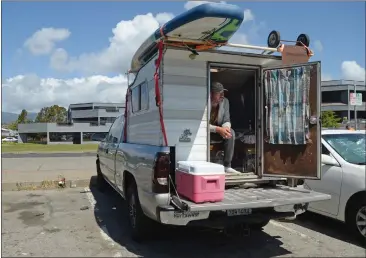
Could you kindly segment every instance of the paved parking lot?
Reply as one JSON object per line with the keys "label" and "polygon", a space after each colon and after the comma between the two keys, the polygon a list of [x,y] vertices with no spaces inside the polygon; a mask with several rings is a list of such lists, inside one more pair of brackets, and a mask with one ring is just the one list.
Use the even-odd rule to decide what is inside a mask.
{"label": "paved parking lot", "polygon": [[85,192],[83,188],[73,189],[38,191],[3,192],[3,211],[2,215],[3,221],[2,237],[3,243],[2,256],[59,256],[140,257],[272,257],[276,256],[285,257],[331,257],[365,257],[365,249],[348,235],[343,225],[319,216],[310,214],[299,219],[296,223],[272,222],[261,232],[252,232],[251,236],[234,239],[225,236],[219,232],[211,230],[164,228],[159,238],[143,244],[137,244],[130,240],[127,225],[125,204],[121,198],[112,192],[103,194],[92,188],[90,192]]}

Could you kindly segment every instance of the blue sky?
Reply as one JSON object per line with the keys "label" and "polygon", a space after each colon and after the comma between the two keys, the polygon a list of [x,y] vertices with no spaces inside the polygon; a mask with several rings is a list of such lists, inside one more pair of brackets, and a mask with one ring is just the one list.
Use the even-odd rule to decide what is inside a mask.
{"label": "blue sky", "polygon": [[[65,80],[69,78],[89,76],[97,74],[108,76],[115,76],[119,72],[100,69],[87,72],[82,69],[75,69],[68,71],[61,71],[50,66],[50,58],[54,49],[63,48],[71,58],[81,58],[85,53],[89,54],[98,53],[110,45],[109,39],[113,36],[112,30],[121,20],[131,20],[137,15],[150,12],[154,15],[163,12],[171,13],[177,15],[185,11],[184,6],[185,2],[79,2],[65,1],[61,2],[2,2],[2,72],[3,80],[19,75],[33,74],[40,78],[57,78]],[[235,4],[245,9],[250,9],[255,19],[242,25],[240,33],[246,34],[248,41],[253,44],[266,45],[268,33],[274,29],[280,31],[282,39],[296,39],[300,33],[307,33],[311,39],[311,47],[316,52],[312,60],[321,60],[323,75],[336,79],[342,78],[342,61],[354,61],[365,70],[365,2],[259,2],[227,2]],[[43,28],[63,28],[69,30],[71,34],[67,39],[57,42],[50,54],[34,55],[24,46],[24,42],[34,33]]]}

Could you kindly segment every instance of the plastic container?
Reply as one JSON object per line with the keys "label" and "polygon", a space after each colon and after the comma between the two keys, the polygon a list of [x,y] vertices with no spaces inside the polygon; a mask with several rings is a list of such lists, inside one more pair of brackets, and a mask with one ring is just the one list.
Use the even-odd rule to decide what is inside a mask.
{"label": "plastic container", "polygon": [[188,199],[196,203],[213,202],[219,202],[224,199],[225,187],[225,173],[224,166],[217,164],[208,162],[200,161],[179,161],[176,171],[175,180],[177,191],[179,195]]}

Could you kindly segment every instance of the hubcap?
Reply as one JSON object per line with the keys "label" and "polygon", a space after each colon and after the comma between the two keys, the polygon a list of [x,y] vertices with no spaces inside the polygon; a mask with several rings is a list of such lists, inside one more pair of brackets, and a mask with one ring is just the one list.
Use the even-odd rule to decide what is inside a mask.
{"label": "hubcap", "polygon": [[135,197],[133,194],[130,199],[129,208],[129,215],[131,224],[133,228],[135,228],[136,222],[136,210]]}
{"label": "hubcap", "polygon": [[272,34],[269,39],[269,41],[271,44],[272,46],[276,41],[276,35]]}
{"label": "hubcap", "polygon": [[356,225],[360,233],[365,237],[366,237],[366,206],[359,209],[359,210],[356,215]]}

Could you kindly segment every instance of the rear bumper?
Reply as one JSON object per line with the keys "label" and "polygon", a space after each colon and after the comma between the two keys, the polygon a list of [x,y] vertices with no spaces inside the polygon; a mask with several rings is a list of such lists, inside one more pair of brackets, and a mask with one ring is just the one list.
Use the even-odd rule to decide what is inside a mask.
{"label": "rear bumper", "polygon": [[[332,197],[329,195],[310,191],[303,189],[284,187],[283,186],[269,189],[260,189],[256,188],[250,189],[233,189],[225,191],[225,198],[222,202],[197,204],[191,202],[187,200],[181,200],[188,205],[188,211],[180,211],[172,206],[166,205],[157,207],[157,213],[158,221],[164,224],[177,225],[193,225],[228,224],[226,223],[236,224],[245,222],[249,224],[259,222],[268,219],[272,219],[294,217],[306,211],[310,202],[327,200]],[[253,214],[228,217],[226,214],[226,210],[251,209]]]}
{"label": "rear bumper", "polygon": [[199,226],[216,227],[220,227],[230,225],[236,225],[242,223],[252,224],[256,223],[260,223],[268,219],[277,219],[282,218],[293,217],[297,214],[293,211],[282,212],[278,212],[273,209],[254,209],[252,214],[248,215],[244,215],[232,217],[227,216],[225,210],[219,211],[207,211],[185,212],[181,212],[177,211],[172,207],[158,207],[159,221],[163,224],[183,226]]}

